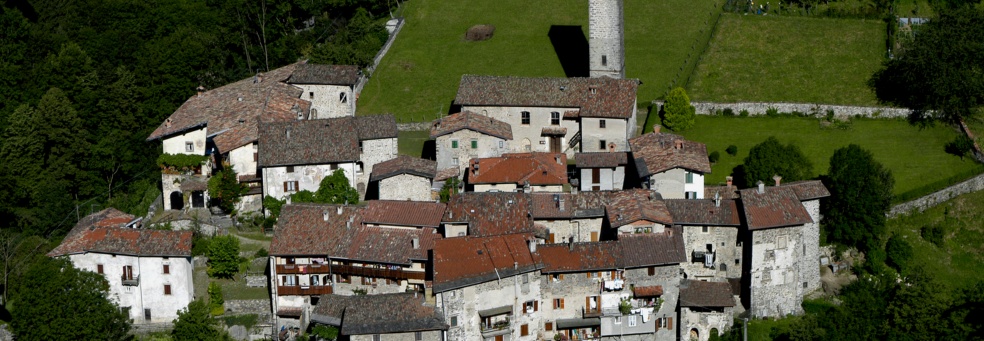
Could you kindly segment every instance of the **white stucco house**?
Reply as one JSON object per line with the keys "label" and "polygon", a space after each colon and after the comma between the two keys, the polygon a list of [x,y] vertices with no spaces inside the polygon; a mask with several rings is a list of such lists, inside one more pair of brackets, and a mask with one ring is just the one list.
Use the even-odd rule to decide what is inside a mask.
{"label": "white stucco house", "polygon": [[578,189],[582,191],[621,190],[625,187],[625,182],[626,168],[629,164],[629,154],[625,152],[591,152],[589,153],[579,153],[575,154],[575,167],[579,176],[578,181]]}
{"label": "white stucco house", "polygon": [[483,116],[467,111],[447,116],[434,121],[431,126],[430,139],[435,140],[437,166],[439,170],[455,169],[461,181],[464,176],[464,172],[473,158],[497,157],[512,150],[510,146],[512,142],[512,129],[509,124],[487,116]]}
{"label": "white stucco house", "polygon": [[193,282],[193,266],[191,257],[192,231],[149,230],[141,228],[141,219],[112,208],[108,208],[85,217],[79,221],[58,246],[48,253],[48,257],[66,257],[78,268],[104,275],[109,285],[109,298],[123,309],[134,323],[165,323],[177,318],[177,312],[187,306],[195,297]]}
{"label": "white stucco house", "polygon": [[654,132],[630,139],[631,156],[641,182],[644,186],[658,193],[665,199],[704,199],[704,175],[710,173],[711,169],[706,147],[703,143],[689,141],[678,135],[658,132]]}

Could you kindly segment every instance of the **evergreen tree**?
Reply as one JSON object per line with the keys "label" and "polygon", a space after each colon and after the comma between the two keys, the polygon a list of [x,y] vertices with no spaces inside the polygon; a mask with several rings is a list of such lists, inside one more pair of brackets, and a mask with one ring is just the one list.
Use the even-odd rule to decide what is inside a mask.
{"label": "evergreen tree", "polygon": [[770,137],[764,141],[754,146],[749,150],[749,154],[744,160],[742,169],[743,173],[739,175],[739,179],[744,179],[744,187],[754,187],[759,180],[769,184],[775,175],[781,176],[784,181],[792,181],[805,180],[813,177],[812,164],[795,144],[782,145],[775,137]]}
{"label": "evergreen tree", "polygon": [[822,206],[824,210],[824,225],[828,233],[828,239],[865,250],[880,248],[879,239],[885,233],[886,211],[890,208],[894,183],[891,172],[873,158],[871,153],[857,145],[853,144],[836,150],[830,160],[827,186],[831,195]]}
{"label": "evergreen tree", "polygon": [[683,88],[678,87],[671,90],[666,98],[664,109],[663,125],[674,131],[683,131],[692,127],[696,116],[694,107],[690,104],[690,100]]}

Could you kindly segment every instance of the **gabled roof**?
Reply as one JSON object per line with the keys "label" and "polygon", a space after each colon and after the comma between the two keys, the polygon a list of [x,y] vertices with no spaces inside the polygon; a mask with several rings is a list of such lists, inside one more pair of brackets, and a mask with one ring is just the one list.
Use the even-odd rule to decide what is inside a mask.
{"label": "gabled roof", "polygon": [[563,243],[543,245],[537,246],[544,265],[542,272],[550,273],[580,272],[658,266],[686,262],[687,258],[682,237],[670,232],[666,233],[655,233],[620,235],[618,241],[588,242],[567,244]]}
{"label": "gabled roof", "polygon": [[580,192],[576,194],[566,193],[548,193],[536,192],[529,194],[532,201],[532,208],[531,213],[534,218],[539,219],[549,219],[596,218],[605,217],[605,206],[607,205],[610,192],[595,191],[593,192]]}
{"label": "gabled roof", "polygon": [[507,183],[522,186],[528,183],[533,186],[542,185],[562,185],[568,183],[566,166],[567,160],[566,155],[561,153],[515,153],[513,154],[504,154],[500,157],[480,158],[472,159],[468,169],[469,175],[467,179],[470,184],[500,184]]}
{"label": "gabled roof", "polygon": [[399,175],[408,174],[423,177],[429,179],[434,179],[437,172],[437,163],[436,161],[402,155],[396,156],[396,158],[379,163],[374,166],[370,177],[370,181],[376,181]]}
{"label": "gabled roof", "polygon": [[435,120],[431,127],[430,138],[432,139],[461,130],[470,130],[484,134],[508,140],[512,140],[512,134],[511,125],[505,122],[497,120],[493,118],[476,114],[469,111],[457,113]]}
{"label": "gabled roof", "polygon": [[439,227],[447,205],[443,203],[426,202],[404,201],[374,200],[368,202],[367,208],[363,211],[362,218],[363,223],[370,224],[423,227]]}
{"label": "gabled roof", "polygon": [[383,114],[381,115],[357,116],[355,119],[356,130],[360,141],[393,138],[398,138],[398,131],[394,115],[388,114]]}
{"label": "gabled roof", "polygon": [[687,253],[685,249],[682,234],[668,227],[664,233],[619,234],[618,242],[620,247],[619,268],[633,268],[682,263],[687,261]]}
{"label": "gabled roof", "polygon": [[620,166],[624,166],[628,164],[628,153],[624,152],[590,152],[586,153],[579,153],[575,154],[576,168],[614,168]]}
{"label": "gabled roof", "polygon": [[666,133],[651,133],[630,139],[629,142],[634,160],[640,177],[652,175],[676,168],[680,168],[701,173],[710,173],[711,169],[705,144],[686,140],[682,136]]}
{"label": "gabled roof", "polygon": [[[461,79],[454,104],[470,106],[550,107],[578,108],[577,115],[584,117],[616,118],[627,119],[633,116],[636,104],[636,93],[639,81],[635,79],[591,78],[537,78],[463,75]],[[564,117],[570,117],[566,111]]]}
{"label": "gabled roof", "polygon": [[355,117],[342,117],[338,118],[310,120],[298,120],[263,124],[260,128],[260,142],[258,146],[258,167],[266,167],[292,165],[323,164],[358,161],[360,156],[358,141],[358,135],[355,128]]}
{"label": "gabled roof", "polygon": [[190,98],[156,129],[146,140],[150,141],[185,132],[191,129],[207,126],[209,135],[214,135],[213,140],[220,153],[224,153],[257,140],[258,136],[258,123],[293,120],[297,119],[298,114],[306,115],[310,108],[310,102],[300,99],[302,89],[284,82],[300,63],[294,63],[265,73],[260,77],[251,77],[210,90]]}
{"label": "gabled roof", "polygon": [[126,228],[130,223],[136,220],[135,216],[124,213],[113,208],[108,208],[89,215],[79,221],[58,246],[47,254],[51,257],[91,252],[139,256],[166,256],[191,257],[192,231],[177,231],[153,230],[138,228]]}
{"label": "gabled roof", "polygon": [[447,209],[442,221],[448,223],[468,223],[468,236],[489,236],[533,232],[533,220],[530,214],[530,197],[521,193],[502,192],[496,193],[481,193],[469,192],[452,196],[447,204]]}
{"label": "gabled roof", "polygon": [[606,211],[608,219],[612,227],[619,227],[639,221],[644,221],[655,222],[668,225],[673,223],[673,218],[659,194],[650,190],[642,189],[629,189],[631,190],[616,191],[608,192],[608,202],[606,205]]}
{"label": "gabled roof", "polygon": [[715,195],[722,199],[737,199],[739,198],[737,186],[731,185],[732,186],[723,185],[721,186],[705,186],[704,195],[705,198],[715,198]]}
{"label": "gabled roof", "polygon": [[802,181],[799,181],[780,184],[783,187],[788,187],[793,189],[800,201],[813,200],[830,196],[831,195],[829,191],[820,180],[806,180]]}
{"label": "gabled roof", "polygon": [[727,282],[713,282],[690,280],[685,280],[680,287],[680,291],[679,298],[681,307],[696,307],[700,308],[713,307],[731,307],[735,306],[735,301],[732,294],[731,285]]}
{"label": "gabled roof", "polygon": [[528,242],[536,240],[530,233],[493,236],[489,237],[460,237],[437,240],[434,247],[433,278],[434,292],[442,292],[534,271],[543,267],[539,254],[530,252]]}
{"label": "gabled roof", "polygon": [[758,188],[740,190],[741,202],[749,230],[753,230],[806,224],[814,222],[797,196],[793,188],[785,186],[775,187],[766,186],[763,193],[759,193]]}
{"label": "gabled roof", "polygon": [[313,308],[311,316],[312,321],[339,327],[342,335],[357,335],[399,333],[435,330],[447,330],[448,325],[444,324],[443,316],[433,306],[426,303],[423,294],[407,293],[396,293],[394,294],[357,295],[356,296],[322,295],[317,305]]}
{"label": "gabled roof", "polygon": [[354,65],[332,65],[303,63],[298,65],[286,81],[291,84],[306,84],[329,85],[355,85],[359,79],[361,71],[359,67]]}
{"label": "gabled roof", "polygon": [[674,224],[679,225],[722,226],[738,226],[741,224],[736,202],[735,200],[721,200],[718,206],[713,199],[696,200],[694,199],[670,199],[664,201],[673,218]]}

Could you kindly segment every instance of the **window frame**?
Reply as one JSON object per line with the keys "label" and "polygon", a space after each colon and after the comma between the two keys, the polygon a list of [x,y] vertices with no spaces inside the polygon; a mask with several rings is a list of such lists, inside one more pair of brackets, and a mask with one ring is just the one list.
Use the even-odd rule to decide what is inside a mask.
{"label": "window frame", "polygon": [[531,115],[529,111],[522,111],[521,114],[521,125],[530,125],[531,117]]}
{"label": "window frame", "polygon": [[478,149],[478,140],[476,139],[471,139],[470,142],[470,147],[473,149]]}
{"label": "window frame", "polygon": [[599,128],[601,129],[605,129],[606,127],[606,120],[604,119],[600,119],[599,122]]}
{"label": "window frame", "polygon": [[605,151],[607,148],[607,141],[605,140],[599,140],[599,148],[601,151]]}
{"label": "window frame", "polygon": [[186,141],[185,144],[185,152],[194,152],[194,142],[190,141]]}
{"label": "window frame", "polygon": [[694,182],[694,173],[689,171],[688,170],[685,174],[685,183],[688,184],[693,184]]}
{"label": "window frame", "polygon": [[172,294],[172,289],[170,284],[164,284],[164,295],[167,296],[173,295]]}
{"label": "window frame", "polygon": [[451,148],[454,149],[458,149],[459,147],[459,140],[456,139],[452,139],[451,142]]}
{"label": "window frame", "polygon": [[166,263],[162,265],[162,274],[170,274],[170,264],[166,264]]}
{"label": "window frame", "polygon": [[550,121],[551,125],[560,125],[561,119],[561,117],[560,112],[554,111],[552,112],[551,113],[551,119]]}
{"label": "window frame", "polygon": [[98,274],[104,274],[104,265],[102,264],[97,264],[97,269],[96,269]]}

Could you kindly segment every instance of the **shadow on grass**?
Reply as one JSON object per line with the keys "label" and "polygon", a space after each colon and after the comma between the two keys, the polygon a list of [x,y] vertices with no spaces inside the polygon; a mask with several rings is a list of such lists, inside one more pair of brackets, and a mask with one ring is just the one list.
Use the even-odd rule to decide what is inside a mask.
{"label": "shadow on grass", "polygon": [[589,77],[589,57],[588,42],[584,34],[581,26],[565,25],[552,25],[548,33],[550,39],[555,51],[567,77]]}

